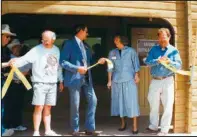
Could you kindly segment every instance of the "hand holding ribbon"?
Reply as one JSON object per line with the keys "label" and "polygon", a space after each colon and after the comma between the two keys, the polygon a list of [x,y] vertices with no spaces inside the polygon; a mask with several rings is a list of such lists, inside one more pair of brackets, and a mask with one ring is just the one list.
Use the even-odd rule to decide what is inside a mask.
{"label": "hand holding ribbon", "polygon": [[11,60],[12,62],[8,62],[9,66],[13,67],[12,68],[8,75],[8,76],[3,86],[2,91],[2,100],[5,95],[7,91],[7,90],[9,87],[13,78],[14,72],[16,73],[18,77],[22,82],[27,89],[28,90],[32,88],[30,84],[25,77],[20,71],[18,68],[13,65],[13,62],[15,60]]}
{"label": "hand holding ribbon", "polygon": [[179,73],[178,74],[191,76],[191,72],[190,71],[178,70],[173,66],[168,63],[170,63],[170,59],[166,57],[162,57],[160,58],[159,58],[158,62],[160,63],[168,69],[175,73]]}
{"label": "hand holding ribbon", "polygon": [[109,68],[113,68],[113,63],[111,62],[112,61],[106,58],[100,58],[97,63],[87,68],[88,69],[90,69],[98,65],[99,64],[104,64],[106,60],[108,67]]}

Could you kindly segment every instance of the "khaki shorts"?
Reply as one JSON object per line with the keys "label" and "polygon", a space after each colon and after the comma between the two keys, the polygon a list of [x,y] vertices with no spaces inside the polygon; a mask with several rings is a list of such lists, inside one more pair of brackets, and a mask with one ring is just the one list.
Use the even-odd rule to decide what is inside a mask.
{"label": "khaki shorts", "polygon": [[47,105],[54,106],[56,105],[57,95],[57,84],[55,83],[33,83],[33,89],[34,91],[33,96],[32,105]]}

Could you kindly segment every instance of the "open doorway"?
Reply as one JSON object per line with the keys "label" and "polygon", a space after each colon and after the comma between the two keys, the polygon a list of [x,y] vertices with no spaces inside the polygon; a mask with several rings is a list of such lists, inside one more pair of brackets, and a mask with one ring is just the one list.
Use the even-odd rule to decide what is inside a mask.
{"label": "open doorway", "polygon": [[[90,35],[86,42],[89,44],[92,50],[95,60],[97,60],[101,57],[107,57],[110,50],[116,47],[113,42],[113,35],[117,33],[127,35],[130,40],[130,44],[136,51],[140,52],[139,49],[138,42],[143,39],[148,40],[156,40],[157,35],[156,30],[161,27],[165,27],[169,28],[172,34],[171,44],[175,45],[174,44],[174,32],[169,23],[161,19],[155,19],[131,17],[119,17],[99,16],[77,15],[48,15],[26,14],[8,14],[2,16],[2,24],[6,23],[10,25],[18,35],[18,38],[31,47],[39,44],[40,36],[42,31],[46,29],[53,30],[57,35],[57,39],[55,43],[61,50],[63,41],[72,37],[73,36],[72,27],[76,24],[83,23],[88,25],[89,33]],[[110,117],[110,108],[111,94],[106,85],[107,83],[107,76],[106,65],[100,65],[92,69],[92,74],[95,92],[97,96],[98,102],[97,106],[96,119],[98,125],[101,130],[105,131],[105,127],[110,125],[116,130],[119,126],[119,118]],[[150,78],[149,70],[141,63],[142,68],[140,76],[142,80],[139,85],[139,98],[140,110],[142,115],[139,119],[139,128],[144,129],[148,124],[148,110],[149,108],[147,100],[147,95]],[[66,88],[64,93],[58,93],[58,99],[57,106],[53,110],[53,115],[54,127],[59,128],[65,127],[66,124],[69,128],[69,94]],[[25,112],[26,114],[27,124],[32,125],[32,109],[31,102],[32,92],[27,92],[27,97],[25,101],[26,107]],[[84,119],[86,104],[83,94],[82,95],[80,109],[80,117]],[[82,121],[79,123],[83,123],[83,119]]]}

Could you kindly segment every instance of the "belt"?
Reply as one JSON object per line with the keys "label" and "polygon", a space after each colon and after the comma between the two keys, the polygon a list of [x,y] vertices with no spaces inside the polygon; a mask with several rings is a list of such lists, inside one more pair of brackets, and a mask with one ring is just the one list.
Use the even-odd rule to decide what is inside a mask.
{"label": "belt", "polygon": [[166,78],[167,78],[172,76],[166,76],[162,77],[151,77],[154,79],[158,80],[162,80]]}

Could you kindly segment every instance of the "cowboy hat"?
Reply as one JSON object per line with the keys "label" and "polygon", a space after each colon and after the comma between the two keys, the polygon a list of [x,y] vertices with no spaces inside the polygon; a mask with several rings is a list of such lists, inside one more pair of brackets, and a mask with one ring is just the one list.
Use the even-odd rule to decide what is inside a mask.
{"label": "cowboy hat", "polygon": [[3,24],[2,27],[2,34],[9,34],[11,36],[16,36],[16,34],[11,32],[10,29],[9,25],[7,24]]}

